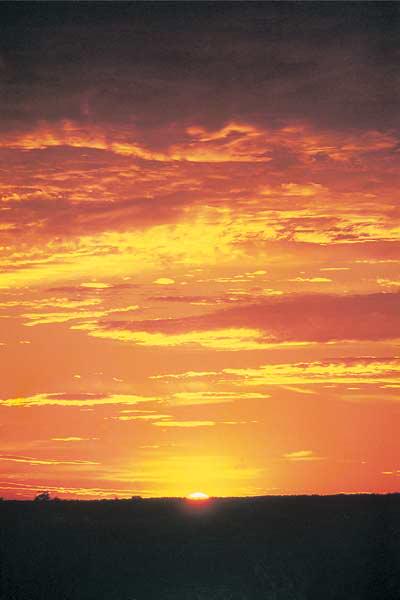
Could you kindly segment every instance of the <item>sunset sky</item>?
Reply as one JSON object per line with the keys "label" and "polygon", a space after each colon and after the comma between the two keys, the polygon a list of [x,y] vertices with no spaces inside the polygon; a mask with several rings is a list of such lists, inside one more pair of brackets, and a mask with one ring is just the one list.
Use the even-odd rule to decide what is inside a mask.
{"label": "sunset sky", "polygon": [[43,489],[63,498],[182,496],[195,491],[224,496],[237,495],[400,491],[400,373],[399,74],[399,3],[356,2],[43,3],[1,3],[0,14],[0,496],[30,499]]}

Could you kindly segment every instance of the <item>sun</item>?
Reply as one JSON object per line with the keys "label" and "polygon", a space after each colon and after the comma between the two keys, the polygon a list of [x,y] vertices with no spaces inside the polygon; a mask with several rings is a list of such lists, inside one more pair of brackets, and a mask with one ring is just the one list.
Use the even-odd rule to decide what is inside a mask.
{"label": "sun", "polygon": [[203,492],[198,491],[188,494],[186,498],[189,500],[198,501],[202,501],[209,500],[209,496],[205,493]]}

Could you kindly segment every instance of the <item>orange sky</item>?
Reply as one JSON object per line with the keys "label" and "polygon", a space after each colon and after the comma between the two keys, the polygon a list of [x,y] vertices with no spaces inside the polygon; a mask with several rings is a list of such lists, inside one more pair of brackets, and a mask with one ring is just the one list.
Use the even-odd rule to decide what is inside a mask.
{"label": "orange sky", "polygon": [[[0,140],[0,493],[7,498],[31,498],[43,488],[62,498],[85,498],[180,495],[200,490],[210,495],[239,495],[399,491],[399,262],[399,129],[394,110],[395,89],[387,80],[391,64],[391,10],[363,4],[361,18],[350,5],[347,21],[334,2],[324,13],[321,6],[236,5],[126,6],[113,4],[91,18],[88,7],[26,7],[8,17],[0,72],[5,83]],[[304,39],[295,28],[300,16],[310,36]],[[389,40],[382,60],[380,39]],[[340,29],[338,41],[324,33]]]}

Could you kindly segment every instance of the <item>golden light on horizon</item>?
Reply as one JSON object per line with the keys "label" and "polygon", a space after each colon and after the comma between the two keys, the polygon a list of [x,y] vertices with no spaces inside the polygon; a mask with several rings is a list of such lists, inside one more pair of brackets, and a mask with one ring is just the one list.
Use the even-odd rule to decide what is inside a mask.
{"label": "golden light on horizon", "polygon": [[202,501],[209,500],[210,497],[205,493],[200,491],[196,491],[189,494],[188,495],[186,498],[188,499],[186,500],[197,501]]}

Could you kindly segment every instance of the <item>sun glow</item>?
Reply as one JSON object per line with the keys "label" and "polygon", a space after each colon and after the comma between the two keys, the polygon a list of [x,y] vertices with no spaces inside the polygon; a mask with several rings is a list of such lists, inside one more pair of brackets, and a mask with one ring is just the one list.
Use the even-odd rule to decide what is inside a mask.
{"label": "sun glow", "polygon": [[188,495],[187,498],[188,500],[197,501],[202,501],[209,500],[209,496],[206,494],[202,492],[196,491],[198,492],[193,492]]}

